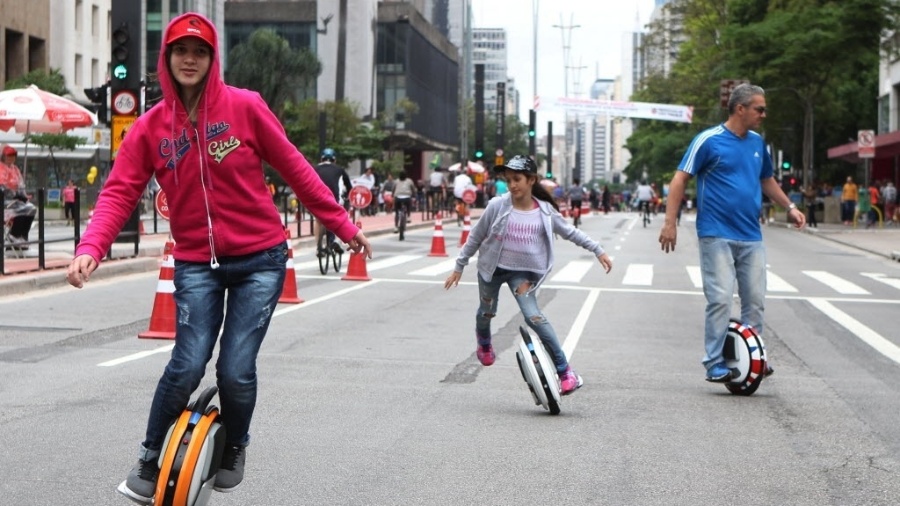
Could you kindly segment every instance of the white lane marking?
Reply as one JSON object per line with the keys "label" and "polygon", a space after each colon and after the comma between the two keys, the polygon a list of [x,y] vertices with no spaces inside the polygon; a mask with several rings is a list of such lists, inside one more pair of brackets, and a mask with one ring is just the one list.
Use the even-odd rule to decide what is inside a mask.
{"label": "white lane marking", "polygon": [[572,327],[566,337],[562,347],[567,359],[570,359],[583,333],[592,310],[595,306],[600,293],[599,289],[593,287],[589,292],[580,310],[573,323]]}
{"label": "white lane marking", "polygon": [[861,275],[880,282],[886,284],[900,290],[900,279],[887,277],[884,273],[860,273]]}
{"label": "white lane marking", "polygon": [[577,283],[581,281],[593,265],[593,261],[575,260],[569,262],[555,275],[549,280],[552,282],[568,282]]}
{"label": "white lane marking", "polygon": [[421,258],[421,255],[398,255],[381,260],[372,262],[367,265],[367,272],[370,272],[399,265]]}
{"label": "white lane marking", "polygon": [[628,285],[651,286],[653,277],[653,264],[629,264],[628,266],[622,282],[623,285]]}
{"label": "white lane marking", "polygon": [[449,260],[445,260],[431,266],[423,268],[410,272],[410,275],[417,276],[437,276],[453,270],[457,260],[454,258]]}
{"label": "white lane marking", "polygon": [[896,363],[900,364],[900,347],[885,338],[867,326],[837,308],[829,302],[820,298],[810,298],[809,303],[818,309],[825,315],[844,327],[864,342],[883,355]]}
{"label": "white lane marking", "polygon": [[695,288],[702,289],[702,276],[700,267],[692,265],[690,266],[685,266],[692,283]]}
{"label": "white lane marking", "polygon": [[[349,287],[315,299],[308,300],[303,303],[286,307],[275,311],[273,314],[273,318],[298,310],[306,308],[321,302],[327,301],[351,292],[365,288],[377,284],[379,280],[373,280],[365,282],[360,282]],[[111,367],[138,360],[157,354],[171,351],[174,347],[174,342],[173,344],[150,350],[143,351],[101,363],[97,366],[104,367]]]}
{"label": "white lane marking", "polygon": [[137,360],[160,353],[170,352],[174,347],[174,343],[169,345],[136,353],[108,361],[98,364],[99,367],[110,367]]}
{"label": "white lane marking", "polygon": [[801,271],[806,275],[830,287],[839,293],[846,295],[869,295],[870,293],[861,287],[851,282],[825,271]]}
{"label": "white lane marking", "polygon": [[784,279],[768,270],[766,271],[767,281],[767,291],[786,292],[797,293],[798,289],[788,283]]}

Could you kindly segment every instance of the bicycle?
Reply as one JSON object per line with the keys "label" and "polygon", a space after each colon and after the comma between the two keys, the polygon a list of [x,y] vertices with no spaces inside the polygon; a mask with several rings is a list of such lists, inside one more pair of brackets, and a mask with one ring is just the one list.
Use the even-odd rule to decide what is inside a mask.
{"label": "bicycle", "polygon": [[343,250],[334,239],[334,235],[330,232],[325,232],[319,238],[317,246],[317,254],[320,271],[322,275],[327,275],[330,263],[333,268],[335,273],[339,273],[342,265],[342,260]]}
{"label": "bicycle", "polygon": [[643,220],[643,225],[645,229],[651,221],[650,214],[650,201],[641,201],[642,214]]}
{"label": "bicycle", "polygon": [[580,220],[581,212],[581,207],[580,202],[573,204],[571,208],[571,212],[573,219],[573,223],[574,227],[578,228],[581,223],[581,218]]}
{"label": "bicycle", "polygon": [[413,199],[409,198],[399,198],[395,200],[395,217],[396,231],[399,235],[399,241],[405,241],[405,233],[408,223],[408,212]]}

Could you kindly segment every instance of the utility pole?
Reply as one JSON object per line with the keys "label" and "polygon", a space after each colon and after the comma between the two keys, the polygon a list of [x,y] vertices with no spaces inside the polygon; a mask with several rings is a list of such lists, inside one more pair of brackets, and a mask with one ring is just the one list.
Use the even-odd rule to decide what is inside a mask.
{"label": "utility pole", "polygon": [[[569,94],[568,79],[568,74],[570,66],[570,56],[572,31],[576,28],[580,28],[580,25],[573,24],[574,15],[570,13],[570,21],[568,25],[563,24],[562,15],[560,12],[560,24],[552,27],[561,29],[563,56],[564,84],[564,93],[567,98]],[[569,120],[568,111],[565,111],[565,154],[561,159],[566,161],[567,163],[560,167],[560,177],[564,178],[569,169],[575,162],[571,160],[574,130]]]}

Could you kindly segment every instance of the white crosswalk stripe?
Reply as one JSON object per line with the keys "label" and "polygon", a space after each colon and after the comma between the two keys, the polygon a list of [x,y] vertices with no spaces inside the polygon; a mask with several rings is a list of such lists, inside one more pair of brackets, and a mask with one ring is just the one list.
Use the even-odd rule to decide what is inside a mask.
{"label": "white crosswalk stripe", "polygon": [[368,263],[367,264],[367,272],[370,272],[403,264],[421,258],[421,255],[397,255]]}
{"label": "white crosswalk stripe", "polygon": [[[434,277],[445,276],[454,270],[456,258],[432,258],[425,255],[398,254],[367,263],[367,272],[376,271],[405,265],[416,266],[406,274],[418,277]],[[829,289],[841,295],[871,295],[870,291],[857,283],[826,271],[815,271],[809,270],[798,273],[780,272],[789,279],[793,277],[795,281],[800,274],[817,281]],[[593,269],[603,269],[598,262],[580,259],[557,264],[548,279],[548,283],[564,283],[581,285],[586,283],[585,279]],[[625,266],[625,272],[620,282],[622,286],[650,287],[654,285],[655,264],[633,263]],[[797,287],[779,274],[767,269],[767,292],[793,294],[801,292]],[[900,290],[900,278],[881,273],[860,272],[860,278]],[[688,265],[684,267],[686,276],[681,283],[687,282],[693,289],[702,290],[702,279],[700,265]],[[296,271],[318,270],[317,259],[294,263]],[[477,256],[470,259],[469,268],[474,269]],[[601,285],[610,286],[611,282],[605,277]],[[677,278],[664,277],[667,283],[673,278],[677,284]],[[806,292],[809,288],[801,284]]]}
{"label": "white crosswalk stripe", "polygon": [[448,273],[454,269],[456,261],[454,257],[454,259],[444,260],[439,263],[423,268],[410,272],[410,275],[419,276],[437,276]]}
{"label": "white crosswalk stripe", "polygon": [[806,275],[830,287],[839,293],[847,295],[868,295],[871,293],[858,285],[828,272],[824,271],[801,271]]}
{"label": "white crosswalk stripe", "polygon": [[787,292],[794,293],[798,292],[798,289],[788,283],[781,277],[768,270],[767,271],[767,291],[772,292]]}
{"label": "white crosswalk stripe", "polygon": [[554,275],[550,279],[551,282],[560,282],[579,283],[589,271],[596,262],[579,260],[569,262],[564,266]]}
{"label": "white crosswalk stripe", "polygon": [[900,289],[900,279],[896,278],[889,278],[883,273],[860,273],[861,275],[896,288],[896,289]]}
{"label": "white crosswalk stripe", "polygon": [[690,266],[686,266],[686,269],[693,285],[696,288],[702,288],[702,276],[700,267],[692,265]]}
{"label": "white crosswalk stripe", "polygon": [[626,270],[622,283],[624,285],[651,286],[653,278],[653,264],[629,264]]}

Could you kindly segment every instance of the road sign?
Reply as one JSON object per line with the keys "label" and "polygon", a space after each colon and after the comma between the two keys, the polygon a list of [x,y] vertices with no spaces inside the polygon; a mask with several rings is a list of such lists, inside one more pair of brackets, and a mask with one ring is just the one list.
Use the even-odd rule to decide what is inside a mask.
{"label": "road sign", "polygon": [[721,108],[726,109],[728,108],[728,102],[733,89],[740,84],[749,83],[749,80],[731,79],[724,79],[720,81],[720,104]]}
{"label": "road sign", "polygon": [[133,114],[137,111],[138,103],[136,95],[131,90],[120,90],[115,93],[112,102],[113,111],[115,114],[128,115]]}
{"label": "road sign", "polygon": [[372,194],[370,190],[364,186],[358,185],[350,189],[348,196],[349,201],[352,206],[357,209],[361,209],[369,206],[372,201]]}
{"label": "road sign", "polygon": [[165,193],[160,189],[157,193],[155,199],[155,206],[158,214],[164,219],[168,221],[170,218],[170,211]]}
{"label": "road sign", "polygon": [[127,132],[137,119],[137,116],[129,115],[120,115],[114,114],[112,118],[111,133],[111,148],[110,159],[115,160],[118,150]]}
{"label": "road sign", "polygon": [[875,134],[874,130],[858,130],[858,154],[859,158],[875,158]]}
{"label": "road sign", "polygon": [[476,193],[474,189],[468,188],[463,191],[462,195],[462,199],[465,203],[470,205],[474,203],[476,199]]}

